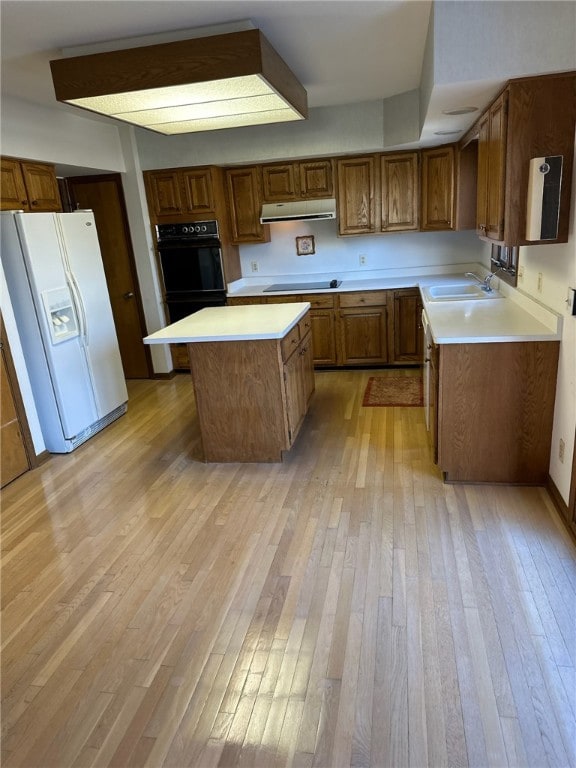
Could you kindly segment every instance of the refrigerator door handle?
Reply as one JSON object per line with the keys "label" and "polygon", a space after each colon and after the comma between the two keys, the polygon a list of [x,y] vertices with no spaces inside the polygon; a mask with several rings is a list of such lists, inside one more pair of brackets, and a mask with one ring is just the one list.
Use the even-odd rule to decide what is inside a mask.
{"label": "refrigerator door handle", "polygon": [[80,335],[84,346],[88,346],[88,334],[85,310],[77,283],[72,273],[66,270],[66,278],[69,285],[74,306],[79,322]]}

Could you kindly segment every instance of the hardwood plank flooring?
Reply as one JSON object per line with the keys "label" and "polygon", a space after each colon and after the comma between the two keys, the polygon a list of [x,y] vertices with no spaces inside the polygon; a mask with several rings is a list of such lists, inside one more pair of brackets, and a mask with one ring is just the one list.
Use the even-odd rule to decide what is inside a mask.
{"label": "hardwood plank flooring", "polygon": [[256,767],[299,766],[307,768],[574,767],[576,763],[576,551],[543,488],[444,484],[430,457],[422,408],[363,408],[361,402],[370,371],[316,372],[316,392],[298,440],[281,464],[203,464],[192,386],[187,374],[168,381],[130,381],[129,413],[68,456],[55,456],[2,490],[2,764],[3,768]]}

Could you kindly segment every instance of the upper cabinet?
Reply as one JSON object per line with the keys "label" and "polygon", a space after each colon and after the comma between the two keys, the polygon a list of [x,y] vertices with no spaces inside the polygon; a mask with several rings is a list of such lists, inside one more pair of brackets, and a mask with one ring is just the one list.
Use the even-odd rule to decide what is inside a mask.
{"label": "upper cabinet", "polygon": [[418,175],[419,169],[419,159],[418,152],[384,154],[380,156],[381,208],[381,232],[388,232],[418,230],[418,217],[419,185]]}
{"label": "upper cabinet", "polygon": [[332,160],[322,160],[298,161],[280,164],[276,163],[263,165],[261,169],[263,202],[269,203],[291,201],[302,199],[314,199],[332,197],[334,193],[332,166]]}
{"label": "upper cabinet", "polygon": [[478,170],[477,193],[477,229],[479,234],[498,241],[504,237],[504,194],[507,135],[506,137],[508,95],[505,91],[482,117],[478,125]]}
{"label": "upper cabinet", "polygon": [[1,184],[1,210],[20,210],[36,212],[58,212],[63,210],[54,166],[49,164],[18,160],[13,158],[2,158],[0,178]]}
{"label": "upper cabinet", "polygon": [[421,155],[422,164],[421,173],[421,218],[420,229],[424,231],[451,230],[455,229],[455,156],[454,145],[422,150]]}
{"label": "upper cabinet", "polygon": [[348,157],[337,160],[337,191],[339,226],[339,235],[365,234],[374,232],[376,228],[375,220],[376,208],[375,201],[376,179],[376,156],[370,156]]}
{"label": "upper cabinet", "polygon": [[144,173],[148,201],[152,217],[156,221],[162,221],[169,218],[176,220],[181,216],[198,219],[206,217],[218,218],[218,180],[216,176],[222,170],[212,167],[199,167],[197,168],[169,169],[158,171],[148,171]]}
{"label": "upper cabinet", "polygon": [[270,232],[269,225],[263,225],[260,221],[260,216],[262,204],[262,195],[260,181],[260,170],[258,166],[248,166],[250,167],[228,168],[225,172],[225,181],[231,232],[231,241],[236,244],[266,242],[270,241]]}
{"label": "upper cabinet", "polygon": [[[567,242],[568,236],[576,113],[576,72],[512,80],[463,139],[460,146],[465,147],[473,143],[477,143],[477,230],[480,237],[500,245],[513,246],[536,244],[544,242],[555,243]],[[559,209],[552,212],[558,221],[558,236],[551,240],[526,240],[526,233],[530,163],[533,158],[562,156],[562,178],[559,200]]]}

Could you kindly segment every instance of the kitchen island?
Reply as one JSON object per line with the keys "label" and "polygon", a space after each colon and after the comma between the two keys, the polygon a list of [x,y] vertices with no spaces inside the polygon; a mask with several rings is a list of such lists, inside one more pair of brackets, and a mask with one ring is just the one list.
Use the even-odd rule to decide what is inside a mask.
{"label": "kitchen island", "polygon": [[304,419],[314,387],[309,303],[305,301],[285,304],[205,308],[146,337],[144,344],[187,343],[205,461],[210,462],[278,462],[282,460],[282,452],[293,445]]}

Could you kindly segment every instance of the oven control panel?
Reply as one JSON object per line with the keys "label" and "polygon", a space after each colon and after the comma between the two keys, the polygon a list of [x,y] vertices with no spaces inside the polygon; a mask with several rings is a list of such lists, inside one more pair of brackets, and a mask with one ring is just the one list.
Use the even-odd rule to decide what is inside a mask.
{"label": "oven control panel", "polygon": [[159,242],[170,240],[193,240],[206,237],[217,238],[219,233],[218,228],[218,224],[216,220],[209,220],[186,223],[166,224],[160,224],[156,225],[156,230],[157,238]]}

